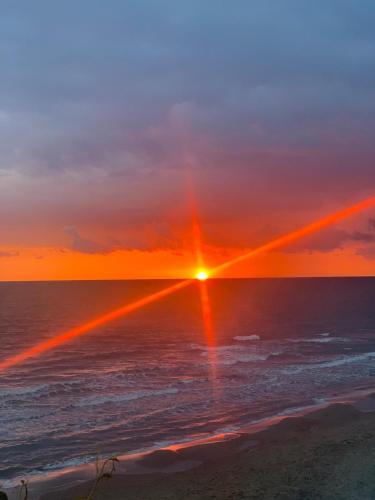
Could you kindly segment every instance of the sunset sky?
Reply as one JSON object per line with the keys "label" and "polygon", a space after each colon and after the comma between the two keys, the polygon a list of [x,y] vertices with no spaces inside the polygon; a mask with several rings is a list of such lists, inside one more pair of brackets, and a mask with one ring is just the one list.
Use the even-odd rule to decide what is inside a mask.
{"label": "sunset sky", "polygon": [[[375,3],[371,0],[285,0],[191,1],[165,0],[81,0],[16,2],[4,0],[0,8],[0,280],[95,279],[190,277],[195,267],[191,225],[192,185],[198,211],[207,266],[215,265],[328,214],[375,195]],[[227,270],[223,276],[375,275],[375,210],[369,210],[287,247],[266,254]]]}

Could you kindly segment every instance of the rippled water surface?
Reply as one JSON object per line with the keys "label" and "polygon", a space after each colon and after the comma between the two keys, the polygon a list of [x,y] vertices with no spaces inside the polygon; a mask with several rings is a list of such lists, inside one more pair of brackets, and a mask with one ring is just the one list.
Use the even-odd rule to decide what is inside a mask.
{"label": "rippled water surface", "polygon": [[[238,429],[258,419],[312,404],[353,389],[372,387],[375,374],[375,279],[368,278],[342,279],[214,280],[208,282],[217,346],[207,348],[202,324],[198,286],[194,285],[172,296],[0,374],[0,478],[8,479],[34,472],[42,472],[89,460],[98,452],[118,454],[157,447],[226,430]],[[3,359],[92,317],[171,284],[165,281],[120,281],[112,282],[0,283],[0,355]],[[214,359],[217,366],[214,372],[209,365]]]}

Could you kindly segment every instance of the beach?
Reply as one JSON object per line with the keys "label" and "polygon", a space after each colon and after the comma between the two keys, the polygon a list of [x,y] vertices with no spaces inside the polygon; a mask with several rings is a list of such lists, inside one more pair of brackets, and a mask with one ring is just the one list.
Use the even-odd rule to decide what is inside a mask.
{"label": "beach", "polygon": [[[94,496],[99,499],[120,500],[124,499],[141,500],[204,499],[310,500],[322,499],[369,500],[375,498],[375,393],[351,403],[335,403],[299,416],[287,417],[265,428],[226,439],[181,448],[160,450],[141,457],[133,464],[122,461],[112,478],[101,482]],[[91,472],[86,468],[85,477],[73,471],[31,486],[31,499],[48,500],[71,500],[87,496],[93,485],[93,479],[86,479]],[[92,464],[91,473],[94,479],[95,470]]]}

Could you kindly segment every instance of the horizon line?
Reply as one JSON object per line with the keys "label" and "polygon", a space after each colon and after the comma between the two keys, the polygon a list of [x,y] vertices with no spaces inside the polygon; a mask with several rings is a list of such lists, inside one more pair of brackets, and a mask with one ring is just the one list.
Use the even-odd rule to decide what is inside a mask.
{"label": "horizon line", "polygon": [[[0,284],[7,283],[44,283],[55,282],[53,283],[62,282],[92,282],[127,281],[178,281],[186,279],[193,279],[195,278],[184,277],[147,277],[143,278],[101,278],[65,279],[37,279],[21,280],[23,279],[15,280],[0,280]],[[324,279],[371,278],[375,278],[375,274],[356,274],[354,275],[301,275],[279,276],[275,276],[271,275],[267,276],[238,276],[216,277],[209,277],[206,281],[233,280],[239,280],[284,279]]]}

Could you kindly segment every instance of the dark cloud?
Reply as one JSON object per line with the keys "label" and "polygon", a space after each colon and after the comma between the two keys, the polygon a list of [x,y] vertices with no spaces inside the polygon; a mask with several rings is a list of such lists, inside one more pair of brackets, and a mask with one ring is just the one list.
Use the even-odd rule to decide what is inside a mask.
{"label": "dark cloud", "polygon": [[14,251],[8,252],[10,251],[1,251],[0,249],[0,258],[5,258],[14,257],[18,255],[19,255],[19,253]]}
{"label": "dark cloud", "polygon": [[197,110],[191,117],[198,133],[204,128],[219,144],[223,139],[229,152],[242,144],[267,147],[284,145],[347,147],[347,142],[370,146],[374,122],[375,102],[374,77],[375,36],[372,28],[375,17],[375,5],[369,0],[362,1],[360,7],[355,0],[310,3],[288,0],[281,4],[265,0],[250,2],[240,0],[233,9],[225,2],[194,0],[183,5],[170,0],[121,2],[114,0],[104,3],[85,0],[78,5],[71,0],[57,4],[39,0],[28,6],[5,2],[0,20],[2,72],[0,101],[2,142],[0,161],[3,168],[14,167],[28,172],[48,168],[64,170],[97,166],[101,168],[140,168],[153,162],[162,153],[156,140],[152,149],[138,151],[133,138],[143,136],[148,128],[163,123],[170,110],[179,102],[192,102]]}
{"label": "dark cloud", "polygon": [[[252,225],[255,211],[277,216],[282,207],[305,209],[350,203],[372,192],[375,184],[373,132],[375,125],[375,3],[371,0],[340,0],[305,2],[298,0],[237,0],[233,6],[222,0],[178,2],[174,0],[91,0],[55,2],[44,0],[22,3],[6,0],[0,6],[0,171],[31,183],[40,178],[50,180],[49,192],[44,185],[27,197],[29,218],[53,218],[60,229],[74,221],[84,234],[89,234],[93,218],[110,229],[124,226],[125,236],[106,244],[84,239],[76,229],[68,231],[72,247],[85,253],[106,252],[114,248],[148,249],[162,247],[175,248],[182,236],[148,228],[157,221],[171,223],[168,213],[180,211],[184,169],[188,165],[193,170],[208,234],[223,244],[240,245],[252,242],[252,233],[242,235],[244,229],[220,235],[214,219],[226,218],[233,227],[245,219]],[[311,248],[338,248],[350,237],[339,232],[311,242]],[[14,184],[9,203],[24,218],[25,206],[16,207],[19,186]],[[67,184],[63,194],[56,195],[62,177]],[[134,231],[134,221],[147,232],[147,236]]]}
{"label": "dark cloud", "polygon": [[[357,249],[357,253],[362,255],[366,252],[367,244],[375,243],[375,226],[372,225],[372,219],[370,219],[368,223],[369,231],[351,231],[332,228],[328,229],[302,239],[304,240],[292,245],[287,251],[293,252],[300,251],[310,251],[329,252],[334,250],[341,249],[346,245],[351,244],[366,244],[366,247]],[[367,248],[371,248],[370,244]]]}
{"label": "dark cloud", "polygon": [[79,253],[94,254],[106,254],[114,251],[123,250],[137,250],[141,251],[170,250],[174,252],[178,251],[185,244],[181,229],[174,228],[167,223],[162,222],[158,222],[146,226],[142,226],[135,229],[126,229],[120,237],[112,238],[106,238],[104,243],[91,239],[82,236],[75,226],[65,227],[64,232],[69,238],[68,248]]}
{"label": "dark cloud", "polygon": [[369,246],[363,247],[358,249],[356,253],[367,259],[371,259],[371,260],[375,259],[375,245],[367,245]]}
{"label": "dark cloud", "polygon": [[375,242],[375,232],[366,232],[354,231],[350,236],[353,241],[357,242],[368,243]]}
{"label": "dark cloud", "polygon": [[69,248],[75,251],[82,253],[91,254],[104,253],[109,251],[101,245],[95,242],[81,236],[77,229],[73,226],[65,227],[65,233],[70,237],[70,241]]}

